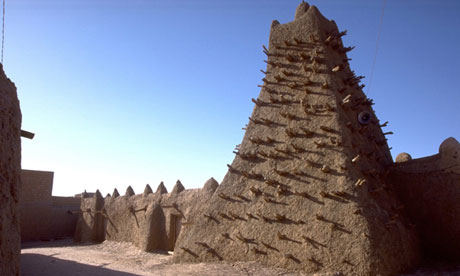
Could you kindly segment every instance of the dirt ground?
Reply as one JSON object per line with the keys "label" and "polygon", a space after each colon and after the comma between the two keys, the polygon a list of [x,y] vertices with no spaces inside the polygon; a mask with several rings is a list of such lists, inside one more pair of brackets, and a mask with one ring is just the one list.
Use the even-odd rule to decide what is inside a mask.
{"label": "dirt ground", "polygon": [[164,253],[148,253],[140,250],[130,243],[106,241],[100,244],[75,244],[69,239],[56,241],[44,242],[24,243],[21,253],[21,275],[29,276],[48,275],[46,276],[63,275],[92,275],[96,276],[103,275],[125,276],[132,275],[244,275],[305,275],[288,272],[283,270],[263,267],[255,263],[209,263],[187,264],[171,264],[172,254]]}
{"label": "dirt ground", "polygon": [[[106,276],[159,275],[198,275],[202,276],[213,275],[306,275],[299,272],[290,272],[280,269],[264,267],[257,263],[252,262],[224,263],[171,264],[172,254],[164,253],[149,253],[141,251],[129,243],[106,241],[100,244],[75,244],[69,239],[46,242],[36,242],[24,243],[21,253],[21,276],[36,276],[45,275],[49,276],[62,275],[76,276],[81,275]],[[450,265],[435,263],[431,263],[411,274],[405,274],[405,276],[460,276],[460,265]],[[318,275],[331,276],[326,274],[316,274]]]}

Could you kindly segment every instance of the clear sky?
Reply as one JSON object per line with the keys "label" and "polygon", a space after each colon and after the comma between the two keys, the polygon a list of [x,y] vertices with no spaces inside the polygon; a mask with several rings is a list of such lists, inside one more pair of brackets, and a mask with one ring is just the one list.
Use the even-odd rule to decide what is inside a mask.
{"label": "clear sky", "polygon": [[[252,98],[258,96],[263,75],[259,70],[265,68],[262,44],[267,45],[271,20],[276,19],[282,23],[292,21],[299,0],[231,0],[6,0],[4,69],[17,87],[23,116],[23,129],[36,133],[34,140],[22,139],[22,166],[26,169],[55,171],[53,195],[69,195],[99,189],[104,195],[116,188],[123,194],[129,184],[139,194],[148,182],[154,190],[162,180],[170,191],[178,178],[187,189],[201,187],[210,176],[221,182],[227,170],[226,164],[233,162],[233,147],[240,143],[244,133],[241,128],[247,123],[253,108]],[[375,103],[374,108],[381,122],[390,121],[385,131],[395,132],[388,140],[394,157],[401,152],[407,152],[416,158],[437,153],[440,143],[450,135],[460,141],[460,1],[387,0],[372,85],[364,90]],[[341,30],[349,30],[343,44],[356,47],[349,55],[352,69],[359,75],[367,76],[362,82],[368,85],[374,56],[383,1],[316,0],[308,3],[316,5],[327,18],[335,20]]]}

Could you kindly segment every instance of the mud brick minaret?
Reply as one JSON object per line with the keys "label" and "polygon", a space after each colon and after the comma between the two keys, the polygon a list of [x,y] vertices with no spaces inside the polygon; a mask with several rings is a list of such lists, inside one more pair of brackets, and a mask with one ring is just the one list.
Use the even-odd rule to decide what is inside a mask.
{"label": "mud brick minaret", "polygon": [[350,69],[346,53],[353,48],[343,46],[341,38],[346,32],[340,32],[334,22],[323,17],[316,7],[301,2],[296,11],[295,20],[286,24],[272,23],[268,48],[263,49],[267,55],[265,76],[259,97],[252,100],[255,104],[244,138],[224,179],[210,200],[206,211],[189,227],[183,230],[176,245],[174,260],[178,262],[227,261],[258,261],[264,264],[315,273],[343,273],[347,275],[394,275],[417,264],[419,258],[417,236],[409,222],[405,220],[393,191],[383,180],[386,167],[393,163],[384,134],[372,108],[372,101],[364,95],[359,77]]}

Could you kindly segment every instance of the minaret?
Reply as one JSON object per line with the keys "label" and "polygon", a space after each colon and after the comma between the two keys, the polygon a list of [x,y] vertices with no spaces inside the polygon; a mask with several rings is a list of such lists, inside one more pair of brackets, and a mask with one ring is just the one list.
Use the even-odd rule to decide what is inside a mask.
{"label": "minaret", "polygon": [[182,232],[176,245],[174,260],[179,262],[224,261],[258,261],[267,265],[303,270],[309,273],[330,273],[341,272],[347,275],[394,275],[416,264],[419,259],[415,232],[403,218],[392,190],[382,180],[385,167],[392,163],[390,152],[372,107],[373,102],[364,95],[359,77],[350,70],[346,53],[353,47],[344,47],[341,38],[346,32],[340,32],[334,21],[327,20],[315,7],[302,2],[297,9],[294,21],[286,24],[272,22],[268,49],[263,47],[267,57],[265,75],[258,99],[251,99],[255,104],[245,135],[228,172],[210,200],[207,210],[198,218],[196,223]]}

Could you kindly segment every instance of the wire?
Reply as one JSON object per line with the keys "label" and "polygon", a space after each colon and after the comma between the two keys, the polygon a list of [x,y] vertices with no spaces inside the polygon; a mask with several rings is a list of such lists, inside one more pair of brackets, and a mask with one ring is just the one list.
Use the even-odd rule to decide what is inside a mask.
{"label": "wire", "polygon": [[370,76],[367,92],[368,96],[371,87],[373,76],[375,68],[376,61],[378,50],[379,43],[382,29],[384,12],[386,4],[386,0],[384,0],[384,1],[381,14],[377,38],[375,51]]}
{"label": "wire", "polygon": [[4,45],[4,41],[5,25],[5,0],[3,0],[3,9],[2,26],[2,39],[1,56],[1,63],[3,66],[3,61]]}

